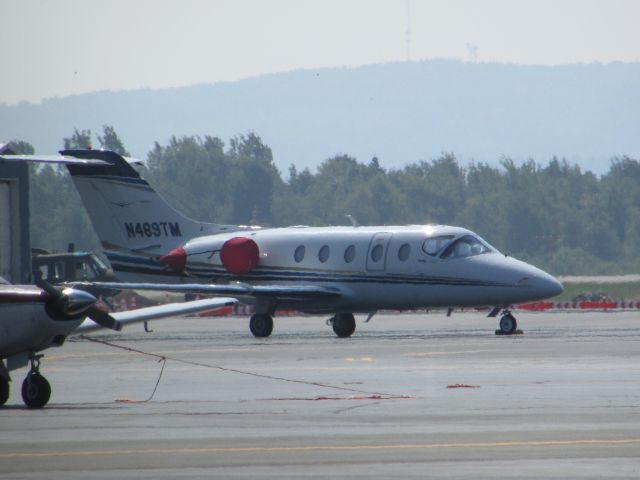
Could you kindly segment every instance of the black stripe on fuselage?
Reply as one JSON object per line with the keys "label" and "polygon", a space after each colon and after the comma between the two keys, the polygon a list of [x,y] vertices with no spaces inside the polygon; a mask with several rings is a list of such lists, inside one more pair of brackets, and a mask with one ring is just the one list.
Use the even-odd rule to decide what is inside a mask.
{"label": "black stripe on fuselage", "polygon": [[[238,276],[231,274],[224,269],[217,269],[209,267],[196,270],[191,269],[189,277],[209,282],[215,279],[216,282],[240,281],[250,283],[254,282],[285,283],[291,282],[313,284],[339,283],[356,284],[433,285],[456,286],[511,287],[515,285],[496,282],[450,277],[439,277],[415,275],[349,273],[341,273],[322,271],[293,271],[275,268],[271,269],[259,268],[243,276]],[[182,275],[172,271],[112,263],[113,271],[161,276],[167,278],[174,278]]]}

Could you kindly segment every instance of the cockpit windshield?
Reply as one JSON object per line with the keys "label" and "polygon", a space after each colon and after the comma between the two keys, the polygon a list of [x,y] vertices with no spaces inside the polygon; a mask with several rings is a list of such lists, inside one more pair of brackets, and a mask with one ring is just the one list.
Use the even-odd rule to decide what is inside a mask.
{"label": "cockpit windshield", "polygon": [[476,237],[472,235],[466,235],[450,243],[442,253],[441,258],[463,258],[481,254],[491,252],[491,248]]}
{"label": "cockpit windshield", "polygon": [[440,236],[430,237],[425,240],[422,248],[424,252],[431,256],[436,256],[454,237],[454,235],[442,235]]}

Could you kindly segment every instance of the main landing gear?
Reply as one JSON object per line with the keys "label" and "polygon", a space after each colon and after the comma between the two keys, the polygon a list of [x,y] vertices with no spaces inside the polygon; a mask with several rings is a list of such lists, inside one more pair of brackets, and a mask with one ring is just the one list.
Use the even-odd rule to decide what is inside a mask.
{"label": "main landing gear", "polygon": [[327,324],[332,325],[334,331],[337,336],[341,338],[346,338],[351,336],[354,332],[356,327],[354,315],[350,313],[339,313],[327,320]]}
{"label": "main landing gear", "polygon": [[[356,326],[354,315],[350,313],[339,313],[327,320],[327,324],[332,326],[335,333],[338,337],[343,338],[349,337],[354,333]],[[274,324],[272,315],[267,313],[255,313],[250,318],[249,326],[251,332],[255,337],[260,338],[269,337],[272,333]]]}
{"label": "main landing gear", "polygon": [[7,401],[9,397],[10,388],[9,383],[9,377],[3,373],[0,373],[0,406],[4,405]]}
{"label": "main landing gear", "polygon": [[251,316],[249,325],[251,333],[256,337],[261,338],[270,336],[272,332],[273,328],[273,319],[271,315],[267,314],[262,314],[256,313]]}

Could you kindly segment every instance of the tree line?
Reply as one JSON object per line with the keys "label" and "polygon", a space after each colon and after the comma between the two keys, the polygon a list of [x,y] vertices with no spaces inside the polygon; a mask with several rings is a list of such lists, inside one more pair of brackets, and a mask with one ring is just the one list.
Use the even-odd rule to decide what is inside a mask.
{"label": "tree line", "polygon": [[[215,136],[171,138],[165,146],[155,142],[140,173],[176,209],[195,219],[220,223],[271,226],[306,225],[344,225],[350,222],[346,215],[352,215],[361,225],[392,225],[438,223],[463,226],[474,231],[502,252],[533,263],[555,274],[603,274],[638,272],[640,266],[640,162],[627,156],[612,158],[608,172],[599,176],[555,156],[544,165],[531,160],[519,164],[505,157],[494,166],[484,163],[461,165],[453,154],[445,153],[434,159],[420,161],[400,169],[385,170],[376,157],[364,163],[348,155],[337,155],[322,162],[315,171],[291,166],[284,176],[275,165],[272,151],[257,134],[251,132],[233,138],[227,143]],[[78,195],[66,171],[50,165],[31,165],[31,228],[33,245],[53,250],[64,250],[71,241],[80,249],[99,249],[99,245]],[[99,146],[129,155],[113,127],[105,126],[97,137]],[[92,131],[76,129],[71,136],[63,139],[64,148],[85,148],[93,143]],[[13,141],[10,146],[20,153],[33,153],[33,147],[24,141]]]}

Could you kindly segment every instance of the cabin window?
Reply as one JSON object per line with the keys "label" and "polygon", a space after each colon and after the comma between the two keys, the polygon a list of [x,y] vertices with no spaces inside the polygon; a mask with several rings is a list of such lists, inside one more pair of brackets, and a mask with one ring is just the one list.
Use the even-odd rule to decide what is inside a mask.
{"label": "cabin window", "polygon": [[41,277],[48,280],[49,278],[49,269],[47,264],[43,264],[38,267],[38,268],[41,273]]}
{"label": "cabin window", "polygon": [[455,237],[452,235],[444,235],[440,236],[432,237],[426,239],[423,244],[422,248],[424,252],[431,256],[435,256]]}
{"label": "cabin window", "polygon": [[56,262],[55,265],[55,280],[64,280],[65,278],[65,264],[62,262]]}
{"label": "cabin window", "polygon": [[75,265],[75,275],[74,280],[86,280],[89,278],[87,265],[83,262],[76,262]]}
{"label": "cabin window", "polygon": [[323,263],[327,261],[329,257],[330,253],[330,251],[329,246],[325,245],[324,244],[319,251],[318,257],[321,263],[322,262]]}
{"label": "cabin window", "polygon": [[483,243],[477,238],[471,235],[465,235],[449,245],[442,254],[441,258],[463,258],[490,252],[490,248]]}
{"label": "cabin window", "polygon": [[374,262],[379,262],[381,259],[383,255],[383,245],[379,244],[372,249],[371,254],[371,260]]}
{"label": "cabin window", "polygon": [[399,260],[404,262],[408,259],[410,254],[411,248],[409,244],[405,243],[399,248],[398,252],[398,256]]}
{"label": "cabin window", "polygon": [[299,245],[296,249],[294,253],[294,258],[297,263],[299,263],[304,259],[305,255],[305,250],[306,250],[304,245]]}
{"label": "cabin window", "polygon": [[350,263],[354,260],[355,256],[355,246],[353,245],[349,245],[345,250],[344,255],[344,259],[346,263]]}

